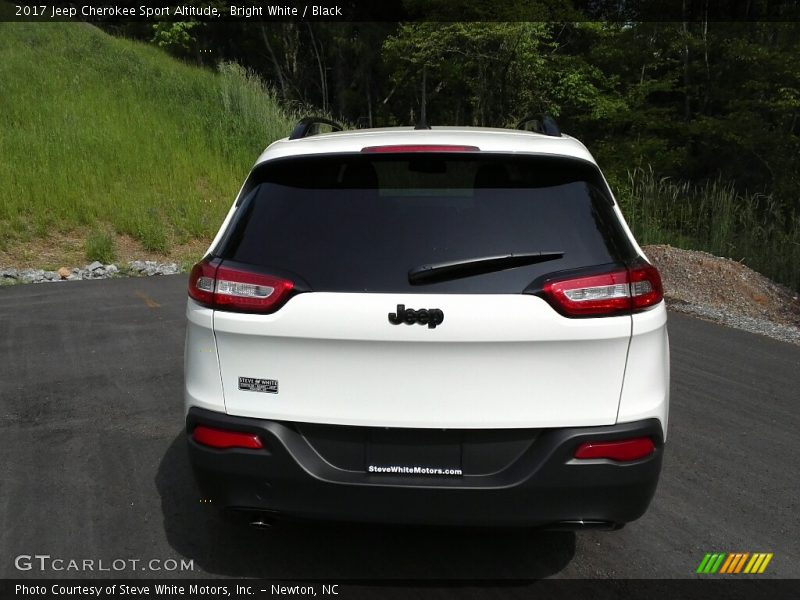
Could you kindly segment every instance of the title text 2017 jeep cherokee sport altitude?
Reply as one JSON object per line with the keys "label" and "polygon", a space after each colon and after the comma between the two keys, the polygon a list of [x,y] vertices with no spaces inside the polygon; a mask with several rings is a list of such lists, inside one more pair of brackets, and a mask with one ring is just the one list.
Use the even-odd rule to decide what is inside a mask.
{"label": "title text 2017 jeep cherokee sport altitude", "polygon": [[578,527],[617,527],[642,515],[654,494],[661,465],[668,419],[669,367],[666,315],[660,278],[633,238],[596,163],[581,142],[548,128],[547,133],[482,128],[376,129],[305,135],[315,124],[306,119],[291,138],[273,143],[258,159],[204,259],[190,272],[185,359],[186,424],[193,467],[203,493],[224,507],[295,517],[404,523]]}

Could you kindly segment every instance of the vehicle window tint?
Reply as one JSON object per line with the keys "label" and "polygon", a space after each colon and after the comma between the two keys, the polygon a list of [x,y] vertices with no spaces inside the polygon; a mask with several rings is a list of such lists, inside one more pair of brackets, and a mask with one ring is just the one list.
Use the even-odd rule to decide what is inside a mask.
{"label": "vehicle window tint", "polygon": [[[581,161],[538,157],[456,155],[337,155],[277,161],[258,168],[245,186],[248,201],[244,201],[218,254],[229,260],[298,275],[315,291],[344,291],[438,293],[521,293],[535,278],[554,271],[620,262],[630,257],[633,251],[613,212],[603,182],[596,168]],[[543,251],[564,251],[562,259],[421,286],[409,285],[408,270],[423,264],[470,259],[502,254]]]}

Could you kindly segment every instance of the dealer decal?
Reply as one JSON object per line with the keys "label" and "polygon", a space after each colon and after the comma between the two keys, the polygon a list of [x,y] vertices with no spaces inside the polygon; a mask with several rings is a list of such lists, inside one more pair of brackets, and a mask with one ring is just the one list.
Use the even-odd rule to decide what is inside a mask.
{"label": "dealer decal", "polygon": [[368,473],[383,474],[426,475],[451,476],[463,476],[463,471],[459,468],[445,468],[433,467],[411,466],[405,466],[391,465],[387,466],[377,465],[368,465],[367,469]]}
{"label": "dealer decal", "polygon": [[278,394],[278,381],[273,379],[268,379],[245,377],[238,377],[238,390]]}

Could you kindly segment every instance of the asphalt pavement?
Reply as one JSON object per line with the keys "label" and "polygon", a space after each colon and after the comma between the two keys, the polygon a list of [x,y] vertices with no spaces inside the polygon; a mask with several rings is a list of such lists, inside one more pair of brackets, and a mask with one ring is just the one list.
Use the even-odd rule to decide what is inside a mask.
{"label": "asphalt pavement", "polygon": [[[654,501],[645,516],[617,532],[548,532],[442,529],[332,524],[294,524],[263,530],[233,527],[219,519],[214,508],[202,502],[191,478],[183,434],[182,406],[185,276],[51,283],[0,288],[0,577],[250,577],[281,578],[523,580],[543,578],[692,578],[705,552],[774,552],[764,577],[800,578],[800,479],[798,453],[800,425],[800,347],[671,313],[669,327],[672,352],[672,407],[663,474]],[[95,571],[69,571],[69,560],[92,560]],[[169,570],[188,560],[193,568]],[[47,554],[50,559],[17,558]]]}

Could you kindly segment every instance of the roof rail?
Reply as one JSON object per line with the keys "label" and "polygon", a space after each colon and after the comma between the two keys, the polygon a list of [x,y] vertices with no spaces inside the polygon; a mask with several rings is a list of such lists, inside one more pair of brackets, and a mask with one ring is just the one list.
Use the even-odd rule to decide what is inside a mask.
{"label": "roof rail", "polygon": [[329,119],[321,117],[305,117],[299,121],[292,131],[289,137],[289,140],[293,140],[315,135],[319,133],[319,128],[318,126],[322,124],[331,126],[334,131],[342,131],[344,128],[338,123]]}
{"label": "roof rail", "polygon": [[561,131],[555,120],[549,115],[531,115],[522,120],[515,128],[519,130],[531,131],[542,134],[555,137],[561,137]]}

